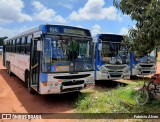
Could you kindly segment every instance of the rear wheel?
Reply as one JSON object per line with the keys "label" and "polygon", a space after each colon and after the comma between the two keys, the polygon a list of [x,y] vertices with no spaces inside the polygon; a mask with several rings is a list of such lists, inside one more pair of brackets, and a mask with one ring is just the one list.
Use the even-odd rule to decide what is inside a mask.
{"label": "rear wheel", "polygon": [[26,72],[25,75],[25,82],[27,86],[29,93],[32,94],[34,93],[34,90],[31,86],[30,78],[29,73],[30,72]]}
{"label": "rear wheel", "polygon": [[8,62],[6,62],[6,68],[8,74]]}
{"label": "rear wheel", "polygon": [[142,105],[146,104],[149,98],[149,95],[146,89],[147,88],[142,88],[137,91],[135,96],[136,102],[138,105]]}
{"label": "rear wheel", "polygon": [[14,74],[11,72],[10,63],[8,61],[7,66],[7,72],[10,76]]}

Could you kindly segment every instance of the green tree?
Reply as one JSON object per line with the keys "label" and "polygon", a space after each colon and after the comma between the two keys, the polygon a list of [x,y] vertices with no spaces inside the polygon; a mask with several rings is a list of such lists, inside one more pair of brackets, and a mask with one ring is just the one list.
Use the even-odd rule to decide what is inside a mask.
{"label": "green tree", "polygon": [[129,33],[127,37],[126,36],[126,40],[131,42],[132,46],[132,50],[138,52],[139,55],[146,55],[147,53],[152,51],[152,50],[160,45],[160,0],[114,0],[114,4],[117,8],[121,10],[123,14],[126,14],[130,16],[132,20],[135,20],[136,22],[136,27],[129,30]]}
{"label": "green tree", "polygon": [[4,45],[3,44],[3,40],[9,37],[4,36],[6,37],[0,37],[0,46]]}

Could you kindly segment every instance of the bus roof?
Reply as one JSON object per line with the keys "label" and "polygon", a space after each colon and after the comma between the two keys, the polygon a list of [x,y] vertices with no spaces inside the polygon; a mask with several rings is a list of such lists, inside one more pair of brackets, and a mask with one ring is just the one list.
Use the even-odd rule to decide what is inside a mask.
{"label": "bus roof", "polygon": [[15,36],[8,38],[3,41],[5,41],[18,38],[19,37],[31,34],[35,32],[42,31],[42,32],[46,32],[47,30],[46,31],[47,26],[51,26],[62,27],[66,27],[70,28],[68,27],[73,28],[84,30],[90,32],[88,29],[83,28],[74,26],[62,25],[56,25],[46,24],[44,25],[40,25],[38,26],[25,31]]}
{"label": "bus roof", "polygon": [[5,41],[17,38],[24,35],[27,35],[34,32],[40,31],[40,26],[42,25],[35,27],[25,31],[15,36],[11,37],[8,38],[3,41]]}

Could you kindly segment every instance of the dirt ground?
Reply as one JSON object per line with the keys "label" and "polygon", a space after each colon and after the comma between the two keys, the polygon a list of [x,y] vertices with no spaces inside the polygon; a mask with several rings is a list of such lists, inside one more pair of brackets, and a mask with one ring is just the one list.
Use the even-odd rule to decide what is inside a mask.
{"label": "dirt ground", "polygon": [[[18,77],[14,76],[9,76],[6,71],[6,70],[2,65],[2,59],[0,56],[0,113],[73,113],[74,111],[73,103],[77,96],[76,94],[70,94],[50,95],[45,95],[33,94],[33,95],[28,92],[26,87],[23,81],[21,81]],[[74,120],[68,120],[68,122],[72,121]],[[58,122],[63,120],[57,120]],[[44,121],[48,121],[50,120],[46,120]],[[5,120],[0,120],[3,121]]]}
{"label": "dirt ground", "polygon": [[[74,113],[74,108],[73,103],[76,99],[77,98],[77,94],[71,93],[67,94],[53,95],[49,95],[29,94],[25,85],[18,77],[14,76],[9,76],[6,71],[6,70],[2,65],[2,59],[0,55],[0,113]],[[100,89],[109,85],[109,84],[105,82],[105,83],[99,84],[94,88],[97,90],[102,90]],[[58,122],[65,121],[71,122],[72,121],[78,121],[76,120],[70,120],[64,119],[66,120],[53,120]],[[158,63],[157,66],[157,73],[160,73],[160,63]],[[46,119],[48,120],[40,120],[43,122],[43,121],[47,122],[52,120]],[[118,84],[116,83],[112,85],[116,86]],[[7,120],[0,120],[4,122]],[[14,120],[9,120],[10,122],[12,121],[14,122]],[[39,119],[38,122],[40,122]],[[25,120],[28,121],[30,120]]]}

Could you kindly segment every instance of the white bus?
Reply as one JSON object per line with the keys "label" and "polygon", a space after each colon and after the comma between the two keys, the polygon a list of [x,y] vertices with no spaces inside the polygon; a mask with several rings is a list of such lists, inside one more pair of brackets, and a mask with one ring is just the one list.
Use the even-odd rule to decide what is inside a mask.
{"label": "white bus", "polygon": [[24,32],[14,37],[5,39],[4,42],[3,61],[9,75],[13,73],[26,83],[29,92],[32,93],[36,91],[40,94],[54,94],[70,92],[79,91],[85,88],[90,88],[94,87],[94,79],[93,48],[93,44],[90,31],[86,29],[76,27],[60,25],[41,25],[39,26]]}

